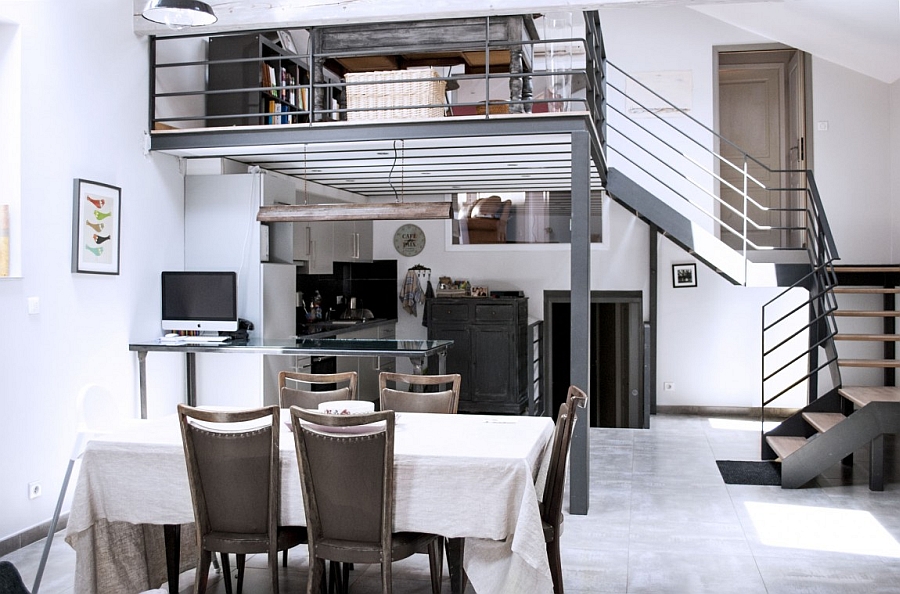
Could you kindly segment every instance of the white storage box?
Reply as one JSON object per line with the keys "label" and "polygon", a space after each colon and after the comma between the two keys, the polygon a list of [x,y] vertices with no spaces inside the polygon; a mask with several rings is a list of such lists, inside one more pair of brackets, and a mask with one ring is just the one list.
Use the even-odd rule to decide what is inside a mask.
{"label": "white storage box", "polygon": [[[437,118],[443,117],[445,113],[445,94],[446,80],[428,80],[438,77],[438,72],[431,68],[420,69],[351,73],[345,74],[345,83],[358,83],[369,82],[373,84],[347,84],[346,89],[348,110],[367,109],[371,111],[347,111],[347,120],[381,120],[392,119]],[[408,107],[430,105],[433,107]]]}

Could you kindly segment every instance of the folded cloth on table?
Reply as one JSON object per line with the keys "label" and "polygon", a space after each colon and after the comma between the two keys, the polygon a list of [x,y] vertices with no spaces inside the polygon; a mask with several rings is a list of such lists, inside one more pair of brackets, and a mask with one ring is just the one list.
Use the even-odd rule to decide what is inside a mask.
{"label": "folded cloth on table", "polygon": [[425,295],[418,278],[418,276],[414,270],[410,269],[407,273],[402,284],[399,296],[403,309],[412,316],[417,316],[417,303],[424,303]]}

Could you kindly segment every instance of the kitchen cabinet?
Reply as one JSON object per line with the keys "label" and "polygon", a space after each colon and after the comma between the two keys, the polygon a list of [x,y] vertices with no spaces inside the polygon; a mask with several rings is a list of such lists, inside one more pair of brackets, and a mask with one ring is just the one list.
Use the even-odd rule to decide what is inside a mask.
{"label": "kitchen cabinet", "polygon": [[462,377],[459,412],[522,414],[527,408],[528,374],[528,362],[527,298],[438,298],[428,299],[428,338],[454,340],[453,346],[448,352],[446,365],[447,373],[459,373]]}
{"label": "kitchen cabinet", "polygon": [[[377,401],[379,397],[378,393],[379,375],[383,370],[392,372],[397,369],[394,357],[338,357],[336,363],[337,372],[356,371],[358,375],[358,393],[361,400]],[[339,337],[343,339],[396,339],[396,324],[380,324],[371,326],[361,323],[351,331],[341,333]]]}
{"label": "kitchen cabinet", "polygon": [[340,262],[373,262],[373,225],[372,220],[367,221],[339,221],[334,223],[333,242],[334,247],[333,260]]}
{"label": "kitchen cabinet", "polygon": [[329,221],[318,221],[314,222],[293,222],[293,260],[307,262],[306,273],[311,274],[333,274],[334,250],[334,223]]}

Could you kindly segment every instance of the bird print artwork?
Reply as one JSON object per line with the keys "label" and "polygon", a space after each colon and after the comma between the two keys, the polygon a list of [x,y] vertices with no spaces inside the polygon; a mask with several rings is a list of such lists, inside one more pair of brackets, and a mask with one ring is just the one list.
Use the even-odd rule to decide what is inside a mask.
{"label": "bird print artwork", "polygon": [[74,271],[118,274],[119,257],[120,193],[118,188],[84,180],[77,180],[77,188],[78,219],[80,223],[76,245],[80,246],[73,267]]}
{"label": "bird print artwork", "polygon": [[102,209],[106,203],[105,199],[99,198],[95,198],[89,195],[85,199],[92,204],[98,209]]}

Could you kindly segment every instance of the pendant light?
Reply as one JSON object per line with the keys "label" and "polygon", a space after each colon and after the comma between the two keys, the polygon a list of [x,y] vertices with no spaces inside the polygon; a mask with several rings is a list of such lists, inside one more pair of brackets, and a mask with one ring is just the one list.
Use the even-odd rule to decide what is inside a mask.
{"label": "pendant light", "polygon": [[153,22],[163,24],[173,29],[182,29],[188,27],[207,25],[215,23],[217,19],[211,6],[205,2],[198,0],[150,0],[142,13],[143,18]]}

